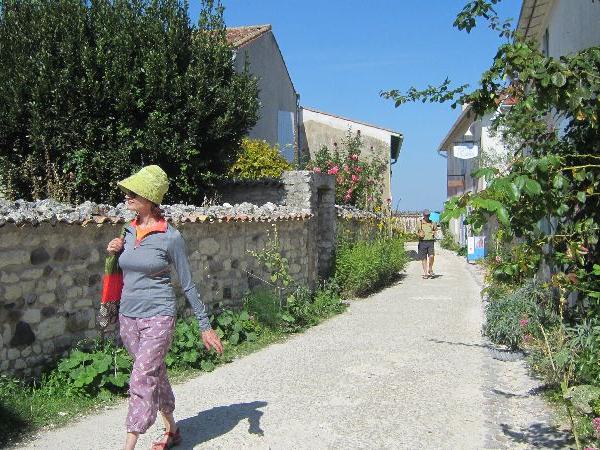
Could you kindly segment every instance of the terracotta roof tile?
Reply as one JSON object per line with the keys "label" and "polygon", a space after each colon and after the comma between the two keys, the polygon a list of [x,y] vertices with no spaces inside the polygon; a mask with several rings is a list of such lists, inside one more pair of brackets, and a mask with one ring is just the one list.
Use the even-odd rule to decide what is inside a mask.
{"label": "terracotta roof tile", "polygon": [[227,28],[226,32],[227,40],[230,44],[237,48],[241,47],[251,42],[262,35],[270,31],[271,31],[271,25],[267,24],[265,25],[245,26],[239,27]]}

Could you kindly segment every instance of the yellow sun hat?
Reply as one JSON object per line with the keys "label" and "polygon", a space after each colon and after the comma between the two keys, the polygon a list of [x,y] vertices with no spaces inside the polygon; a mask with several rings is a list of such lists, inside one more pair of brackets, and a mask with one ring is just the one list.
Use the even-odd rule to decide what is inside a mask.
{"label": "yellow sun hat", "polygon": [[169,181],[166,173],[157,165],[144,166],[143,168],[133,175],[117,183],[120,188],[125,191],[130,191],[158,205],[161,204],[169,186]]}

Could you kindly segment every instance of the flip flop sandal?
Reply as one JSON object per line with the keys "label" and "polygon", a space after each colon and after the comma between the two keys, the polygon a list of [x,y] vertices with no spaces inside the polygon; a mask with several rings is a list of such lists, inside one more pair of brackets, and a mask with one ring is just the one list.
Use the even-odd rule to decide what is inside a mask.
{"label": "flip flop sandal", "polygon": [[180,444],[182,440],[179,427],[175,433],[169,432],[165,432],[163,436],[167,436],[167,438],[164,442],[160,441],[161,442],[153,442],[151,450],[164,450],[172,448]]}

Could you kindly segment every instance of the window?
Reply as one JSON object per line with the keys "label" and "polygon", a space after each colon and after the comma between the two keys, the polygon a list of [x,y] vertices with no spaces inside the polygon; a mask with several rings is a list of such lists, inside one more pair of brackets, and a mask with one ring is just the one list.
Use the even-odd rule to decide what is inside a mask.
{"label": "window", "polygon": [[294,159],[295,128],[294,127],[294,113],[287,111],[278,111],[278,141],[280,152],[287,161],[292,162]]}
{"label": "window", "polygon": [[547,58],[549,55],[549,28],[546,28],[544,33],[542,45],[542,52]]}

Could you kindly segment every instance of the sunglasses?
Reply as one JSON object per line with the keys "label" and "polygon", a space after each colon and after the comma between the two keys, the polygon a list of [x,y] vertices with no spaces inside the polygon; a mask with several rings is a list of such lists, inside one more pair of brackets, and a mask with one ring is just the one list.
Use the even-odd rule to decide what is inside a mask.
{"label": "sunglasses", "polygon": [[130,199],[134,199],[138,197],[138,195],[137,194],[133,192],[128,190],[124,190],[125,197],[126,196],[130,198]]}

